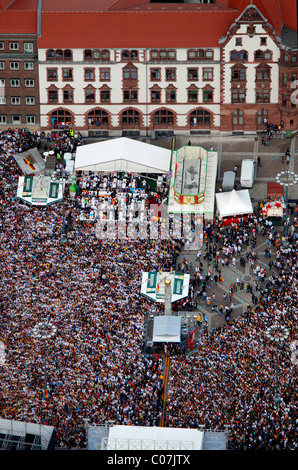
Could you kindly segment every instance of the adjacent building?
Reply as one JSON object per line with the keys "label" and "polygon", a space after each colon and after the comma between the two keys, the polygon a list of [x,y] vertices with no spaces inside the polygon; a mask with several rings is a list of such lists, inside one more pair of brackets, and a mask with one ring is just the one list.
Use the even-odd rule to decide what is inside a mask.
{"label": "adjacent building", "polygon": [[[71,126],[85,135],[112,136],[130,135],[151,136],[158,133],[181,134],[217,133],[221,132],[248,133],[263,130],[266,121],[276,125],[283,123],[286,130],[297,130],[296,82],[298,75],[297,53],[296,0],[241,0],[191,1],[184,3],[146,3],[142,0],[78,0],[59,2],[55,0],[16,0],[12,2],[2,0],[3,7],[0,16],[0,25],[5,24],[6,36],[2,36],[5,49],[0,52],[0,65],[4,63],[2,78],[6,90],[1,106],[1,125],[37,125],[45,131]],[[10,49],[12,43],[19,43],[19,49]]]}
{"label": "adjacent building", "polygon": [[0,5],[0,127],[39,127],[40,123],[39,80],[37,34],[37,0],[30,0],[23,2],[20,7],[18,2],[14,2],[1,0]]}

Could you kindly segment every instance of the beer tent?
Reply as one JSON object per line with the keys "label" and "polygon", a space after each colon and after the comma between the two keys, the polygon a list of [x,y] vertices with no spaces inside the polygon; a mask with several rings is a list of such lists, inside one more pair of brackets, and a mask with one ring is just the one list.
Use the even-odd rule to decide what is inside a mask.
{"label": "beer tent", "polygon": [[75,162],[75,171],[109,172],[120,171],[130,173],[139,173],[144,174],[148,173],[161,174],[168,172],[171,158],[171,150],[125,137],[122,137],[98,142],[77,147]]}
{"label": "beer tent", "polygon": [[219,219],[228,218],[247,215],[253,213],[253,209],[249,193],[249,190],[240,190],[239,191],[233,190],[228,192],[216,193],[217,213]]}

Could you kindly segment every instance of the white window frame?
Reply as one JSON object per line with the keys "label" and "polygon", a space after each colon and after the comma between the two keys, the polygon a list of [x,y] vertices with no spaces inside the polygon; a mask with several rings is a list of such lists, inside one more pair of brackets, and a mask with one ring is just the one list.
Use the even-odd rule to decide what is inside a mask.
{"label": "white window frame", "polygon": [[0,61],[0,70],[5,70],[5,62],[4,61]]}
{"label": "white window frame", "polygon": [[[28,87],[33,88],[35,85],[34,79],[25,79],[25,87]],[[32,82],[32,84],[29,83]]]}
{"label": "white window frame", "polygon": [[30,61],[30,62],[25,61],[27,62],[24,62],[24,70],[34,70],[34,62]]}
{"label": "white window frame", "polygon": [[[33,42],[24,42],[24,53],[27,54],[33,54],[33,49],[34,47]],[[27,48],[27,47],[28,47],[28,51]],[[29,47],[27,46],[29,46],[31,47]]]}
{"label": "white window frame", "polygon": [[3,114],[0,114],[0,124],[6,124],[7,122],[7,115]]}
{"label": "white window frame", "polygon": [[4,50],[4,42],[2,41],[0,41],[0,50]]}
{"label": "white window frame", "polygon": [[11,61],[10,64],[10,70],[19,70],[20,66],[19,67],[19,62],[17,61]]}
{"label": "white window frame", "polygon": [[21,98],[18,96],[12,96],[11,99],[11,105],[16,106],[21,104]]}
{"label": "white window frame", "polygon": [[[20,87],[20,79],[10,79],[10,85],[13,89],[14,88]],[[14,83],[15,82],[17,83]]]}
{"label": "white window frame", "polygon": [[25,101],[26,105],[31,106],[35,105],[35,97],[31,97],[29,96],[28,98],[28,95],[25,99]]}
{"label": "white window frame", "polygon": [[4,96],[0,96],[0,105],[5,105],[6,103],[6,97]]}
{"label": "white window frame", "polygon": [[214,77],[214,72],[213,68],[204,68],[203,71],[203,79],[204,81],[208,80],[209,81],[213,81]]}
{"label": "white window frame", "polygon": [[9,50],[13,51],[18,50],[19,50],[19,43],[17,42],[9,42]]}
{"label": "white window frame", "polygon": [[26,115],[26,124],[29,124],[34,125],[36,122],[36,116],[34,115]]}
{"label": "white window frame", "polygon": [[[12,115],[11,120],[12,124],[21,124],[22,120],[21,119],[21,115],[19,114],[15,115]],[[20,118],[16,120],[15,120],[16,118]]]}

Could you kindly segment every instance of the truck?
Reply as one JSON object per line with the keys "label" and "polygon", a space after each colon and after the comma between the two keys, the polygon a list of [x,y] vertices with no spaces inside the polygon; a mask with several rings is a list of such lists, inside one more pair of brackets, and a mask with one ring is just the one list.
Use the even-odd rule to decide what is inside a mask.
{"label": "truck", "polygon": [[252,188],[253,186],[254,181],[255,177],[255,161],[252,159],[244,159],[242,162],[241,166],[241,170],[240,181],[241,188]]}

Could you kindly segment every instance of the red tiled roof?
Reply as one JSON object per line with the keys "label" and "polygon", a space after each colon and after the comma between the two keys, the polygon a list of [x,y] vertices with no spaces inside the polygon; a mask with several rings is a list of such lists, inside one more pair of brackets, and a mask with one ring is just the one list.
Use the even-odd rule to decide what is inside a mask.
{"label": "red tiled roof", "polygon": [[144,4],[146,1],[142,0],[80,0],[42,0],[42,11],[45,12],[102,12],[110,10],[108,9],[128,8]]}
{"label": "red tiled roof", "polygon": [[233,8],[237,9],[241,14],[247,6],[251,4],[255,5],[272,26],[275,28],[276,34],[278,36],[280,35],[280,31],[283,24],[288,27],[292,29],[297,31],[297,0],[217,0],[219,4]]}
{"label": "red tiled roof", "polygon": [[215,10],[205,9],[205,11],[183,11],[183,15],[180,11],[143,11],[135,10],[111,12],[92,14],[83,12],[64,15],[58,13],[42,12],[41,19],[41,37],[38,42],[39,47],[67,47],[71,48],[98,47],[146,47],[150,48],[171,47],[214,47],[218,45],[218,40],[226,34],[235,17],[235,10]]}
{"label": "red tiled roof", "polygon": [[289,28],[295,31],[297,31],[297,1],[295,0],[278,0],[280,1],[280,5],[282,12],[282,17],[284,25]]}
{"label": "red tiled roof", "polygon": [[[275,33],[279,38],[282,26],[281,12],[278,3],[279,0],[253,0],[251,3],[255,5],[267,21],[275,28]],[[250,0],[243,0],[241,6],[243,7],[242,11],[250,4]]]}
{"label": "red tiled roof", "polygon": [[71,13],[80,12],[103,12],[140,10],[138,11],[174,11],[178,12],[183,11],[197,10],[210,11],[231,11],[230,7],[214,4],[206,4],[188,3],[184,4],[170,3],[152,3],[142,0],[63,0],[65,1],[57,0],[42,0],[42,11],[54,13],[57,12],[67,12]]}
{"label": "red tiled roof", "polygon": [[[10,4],[5,10],[0,13],[0,28],[1,34],[9,34],[13,33],[18,34],[37,34],[37,10],[38,0],[17,0]],[[7,3],[9,2],[1,1],[2,4]]]}
{"label": "red tiled roof", "polygon": [[[270,24],[274,27],[275,31],[275,34],[279,37],[280,37],[281,29],[283,25],[282,22],[281,10],[279,4],[279,0],[262,0],[263,2],[263,7],[265,11],[264,15]],[[260,7],[260,11],[262,11],[261,9]]]}
{"label": "red tiled roof", "polygon": [[113,5],[108,9],[109,11],[116,10],[122,10],[134,8],[140,6],[142,6],[146,4],[150,4],[150,3],[143,0],[114,0]]}
{"label": "red tiled roof", "polygon": [[[218,45],[218,40],[225,35],[230,26],[249,4],[253,3],[275,29],[279,37],[282,24],[292,29],[296,29],[297,9],[296,0],[217,0],[217,4],[203,4],[151,3],[141,0],[42,0],[40,47],[197,47],[213,47]],[[0,30],[2,34],[11,33],[37,34],[37,10],[38,0],[0,0]]]}
{"label": "red tiled roof", "polygon": [[235,13],[237,13],[237,9],[217,4],[209,4],[187,3],[183,3],[179,4],[175,3],[160,3],[140,2],[140,0],[118,0],[114,5],[109,8],[109,11],[115,10],[119,11],[126,10],[153,11],[173,11],[177,12],[194,11],[208,11],[210,12],[227,11],[235,10]]}
{"label": "red tiled roof", "polygon": [[6,11],[32,11],[37,10],[38,2],[38,0],[15,0],[14,2],[10,1],[10,5],[8,6]]}
{"label": "red tiled roof", "polygon": [[13,2],[16,0],[1,0],[0,3],[0,11],[4,10],[8,6]]}

